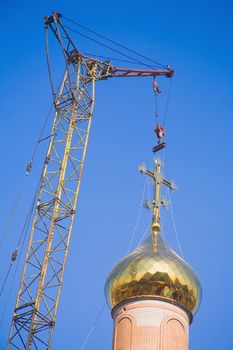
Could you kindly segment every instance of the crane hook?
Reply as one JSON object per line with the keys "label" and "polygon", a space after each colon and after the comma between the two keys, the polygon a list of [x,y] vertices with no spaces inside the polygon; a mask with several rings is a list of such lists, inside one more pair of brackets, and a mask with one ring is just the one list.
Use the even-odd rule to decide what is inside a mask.
{"label": "crane hook", "polygon": [[156,79],[154,75],[153,83],[153,87],[154,93],[155,95],[161,93],[161,91],[159,87]]}
{"label": "crane hook", "polygon": [[162,139],[165,135],[165,128],[161,125],[159,124],[158,123],[154,129],[155,132],[157,136],[158,140],[158,144],[160,144],[162,141]]}

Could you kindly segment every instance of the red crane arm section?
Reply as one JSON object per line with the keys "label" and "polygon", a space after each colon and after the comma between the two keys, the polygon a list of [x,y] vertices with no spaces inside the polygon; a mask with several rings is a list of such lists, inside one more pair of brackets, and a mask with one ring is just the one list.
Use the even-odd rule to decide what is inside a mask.
{"label": "red crane arm section", "polygon": [[172,77],[174,74],[174,70],[168,67],[166,68],[168,69],[152,70],[135,69],[127,68],[120,68],[114,67],[114,70],[110,77],[139,77],[154,76],[158,76],[163,75],[168,77]]}

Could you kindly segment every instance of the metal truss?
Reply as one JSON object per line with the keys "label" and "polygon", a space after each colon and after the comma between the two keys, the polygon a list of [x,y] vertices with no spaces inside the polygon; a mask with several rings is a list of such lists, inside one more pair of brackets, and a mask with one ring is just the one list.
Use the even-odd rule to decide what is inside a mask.
{"label": "metal truss", "polygon": [[164,75],[170,77],[173,73],[172,69],[146,71],[116,68],[107,62],[103,62],[83,55],[77,49],[60,20],[60,15],[56,13],[49,17],[45,18],[46,29],[50,29],[58,40],[65,60],[66,71],[58,94],[53,91],[55,112],[49,145],[41,177],[41,183],[25,261],[7,346],[7,350],[18,349],[33,349],[37,350],[50,349],[56,318],[64,273],[79,191],[92,118],[94,103],[95,81],[112,77],[149,76]]}
{"label": "metal truss", "polygon": [[81,60],[76,66],[70,65],[65,75],[56,105],[56,111],[51,134],[51,138],[44,165],[39,195],[28,248],[18,295],[7,349],[49,349],[55,324],[57,310],[64,273],[65,266],[70,240],[78,195],[91,122],[94,103],[94,91],[95,79],[91,76],[86,62]]}

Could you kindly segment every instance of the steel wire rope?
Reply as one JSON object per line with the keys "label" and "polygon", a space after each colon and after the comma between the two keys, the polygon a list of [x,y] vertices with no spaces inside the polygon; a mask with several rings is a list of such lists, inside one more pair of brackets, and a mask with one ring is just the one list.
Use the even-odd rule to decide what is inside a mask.
{"label": "steel wire rope", "polygon": [[166,121],[167,120],[168,108],[171,96],[172,89],[173,85],[173,80],[171,76],[170,81],[168,92],[166,103],[165,107],[165,111],[163,121],[163,127],[165,127]]}
{"label": "steel wire rope", "polygon": [[[24,238],[23,242],[22,247],[21,246],[19,257],[18,256],[15,270],[11,283],[9,291],[10,289],[10,291],[7,296],[6,302],[4,307],[3,310],[2,316],[0,322],[0,329],[1,329],[5,316],[5,315],[9,302],[13,289],[13,285],[17,271],[18,271],[19,264],[21,259],[22,252],[25,240]],[[28,227],[30,222],[31,221],[28,221]],[[25,237],[26,239],[26,235],[25,233]]]}
{"label": "steel wire rope", "polygon": [[156,64],[161,67],[166,68],[167,68],[166,66],[146,56],[141,54],[136,51],[131,49],[126,46],[119,43],[95,31],[84,26],[77,22],[67,18],[63,16],[63,18],[74,24],[75,24],[88,31],[118,46],[134,54],[139,56]]}
{"label": "steel wire rope", "polygon": [[[64,57],[66,69],[67,74],[67,78],[69,82],[70,86],[70,93],[74,101],[78,104],[78,101],[77,103],[75,95],[71,87],[72,86],[71,77],[70,79],[69,63],[67,57],[67,52],[64,46],[62,41],[62,37],[60,32],[58,24],[60,24],[60,22],[55,21],[56,28],[57,32],[57,34],[62,51]],[[67,34],[64,30],[64,29],[62,26],[63,31]]]}
{"label": "steel wire rope", "polygon": [[[165,231],[164,227],[165,225],[165,217],[163,214],[163,218],[161,224],[161,234],[162,234],[164,239],[164,243],[167,259],[169,258],[168,246],[167,245]],[[170,291],[172,291],[172,282],[170,279],[169,282]],[[170,266],[167,271],[167,275],[172,269],[171,266]],[[165,315],[165,308],[163,311]],[[172,303],[173,305],[173,302]]]}
{"label": "steel wire rope", "polygon": [[[163,127],[165,127],[165,124],[167,120],[167,116],[168,108],[170,100],[172,89],[172,77],[171,77],[168,93],[165,106],[165,111],[163,121]],[[164,148],[162,152],[162,165],[164,168],[165,158],[165,154],[166,148]],[[166,192],[170,195],[169,189],[166,190],[169,192]],[[163,230],[163,235],[165,239],[164,229]],[[167,247],[166,245],[167,257],[168,255]],[[168,200],[170,203],[169,199],[168,197]]]}
{"label": "steel wire rope", "polygon": [[[50,61],[49,52],[49,48],[48,31],[48,27],[49,26],[45,25],[45,29],[46,45],[46,59],[47,67],[49,75],[49,79],[52,92],[53,99],[53,103],[51,106],[52,109],[53,105],[54,105],[55,108],[55,103],[56,99],[55,98],[61,86],[65,72],[64,73],[58,85],[58,87],[55,92],[54,86],[54,82],[53,82],[51,66]],[[64,45],[63,47],[61,41],[59,42],[62,48],[63,54],[64,54]],[[67,64],[66,56],[64,55],[65,56],[66,65],[66,69],[65,71],[68,69]],[[59,39],[61,40],[61,36],[59,34]]]}
{"label": "steel wire rope", "polygon": [[20,236],[17,243],[17,246],[18,248],[22,240],[24,234],[27,227],[27,221],[30,221],[31,217],[35,204],[38,192],[42,182],[43,175],[41,174],[36,190],[32,201],[31,207],[30,207],[28,215],[24,225]]}
{"label": "steel wire rope", "polygon": [[174,228],[175,235],[178,247],[180,251],[180,253],[182,257],[183,259],[184,257],[183,252],[179,238],[178,232],[177,230],[177,226],[176,226],[174,214],[172,201],[171,198],[170,191],[171,190],[167,189],[168,194],[168,198],[169,202],[171,215],[173,228]]}
{"label": "steel wire rope", "polygon": [[[165,110],[163,119],[163,123],[162,124],[164,128],[167,120],[168,114],[168,109],[171,96],[172,88],[172,81],[173,83],[172,76],[170,82],[167,96],[165,106]],[[162,164],[164,167],[165,157],[165,153],[166,149],[165,147],[162,151]],[[158,123],[158,119],[159,115],[158,110],[158,100],[156,106],[156,110],[155,114],[157,115],[157,125]]]}
{"label": "steel wire rope", "polygon": [[[104,311],[106,306],[106,301],[105,303],[101,309],[101,310],[98,315],[94,323],[90,329],[80,349],[81,350],[83,350],[88,341],[92,334],[96,326],[102,315]],[[150,223],[144,232],[137,246],[141,244],[141,243],[144,239],[150,227]],[[127,251],[128,253],[128,248]]]}
{"label": "steel wire rope", "polygon": [[[145,193],[145,187],[147,182],[148,190],[148,194],[150,198],[149,179],[146,178],[146,179],[143,190],[142,198],[141,198],[139,210],[136,222],[128,247],[126,252],[129,252],[131,246],[133,242],[141,213],[143,200]],[[104,311],[106,306],[106,302],[105,302],[100,311],[95,321],[89,331],[80,349],[80,350],[84,349],[94,330]],[[164,126],[166,120],[168,108],[171,92],[172,83],[171,81],[170,85],[166,103],[165,108],[165,112],[163,124]],[[143,233],[137,245],[138,246],[142,243],[148,232],[150,227],[150,222],[149,224]],[[158,105],[157,94],[155,94],[155,102],[156,110],[155,114],[158,124]],[[177,242],[179,242],[178,235],[175,224],[173,211],[172,204],[171,206],[171,210],[173,221],[173,225],[176,231]],[[165,239],[164,227],[164,223],[165,219],[163,214],[163,216],[161,224],[161,233]],[[166,242],[165,243],[165,247],[167,258],[169,257],[168,248]],[[180,243],[178,243],[179,248],[181,252],[182,258],[183,256],[182,251]],[[163,159],[162,163],[164,163],[165,149],[163,151]],[[171,281],[170,283],[170,290],[172,290]],[[171,266],[168,271],[168,273],[171,269]],[[171,199],[169,201],[171,204]],[[170,196],[170,192],[168,192],[169,194]],[[165,310],[162,311],[165,312]]]}
{"label": "steel wire rope", "polygon": [[[113,57],[100,55],[95,54],[88,52],[83,52],[83,54],[87,56],[91,56],[99,58],[103,58],[109,60],[123,62],[125,63],[138,64],[137,62],[125,60]],[[145,65],[144,63],[143,65]]]}
{"label": "steel wire rope", "polygon": [[146,66],[153,69],[155,68],[154,66],[150,65],[147,64],[134,58],[133,57],[123,53],[120,51],[111,47],[110,46],[103,43],[80,32],[74,29],[64,25],[64,29],[65,28],[87,39],[97,43],[102,46],[107,48],[119,54],[132,60],[133,60],[139,64]]}
{"label": "steel wire rope", "polygon": [[[66,51],[62,42],[62,38],[58,27],[58,23],[56,21],[57,36],[58,34],[59,41],[62,51],[65,61],[67,75],[71,87],[71,84],[72,86],[70,77],[69,66],[68,61],[66,55]],[[97,324],[106,306],[106,301],[105,303],[98,315],[97,318],[94,323],[87,335],[81,347],[81,349],[83,349],[89,339]],[[50,67],[50,63],[49,58],[48,58],[47,62],[50,73],[51,74]],[[51,82],[50,80],[52,91],[53,93],[53,87],[52,74],[51,77]],[[71,89],[71,94],[75,101],[76,101],[75,97],[72,90]],[[54,97],[54,92],[53,95]],[[46,39],[47,41],[47,38]]]}
{"label": "steel wire rope", "polygon": [[[9,231],[10,226],[17,206],[24,189],[26,181],[26,178],[24,178],[17,195],[14,203],[10,212],[10,214],[8,220],[6,224],[6,229],[2,231],[4,231],[0,240],[0,248],[1,246],[5,240]],[[51,111],[53,106],[53,102],[50,107],[45,120],[38,138],[33,151],[32,155],[31,160],[28,165],[29,167],[30,165],[30,171],[39,145],[50,116]],[[61,81],[56,92],[55,94],[54,89],[51,73],[50,68],[50,67],[48,51],[48,44],[47,29],[46,31],[46,51],[47,63],[49,72],[50,82],[53,94],[53,98],[58,91],[61,84]]]}
{"label": "steel wire rope", "polygon": [[56,96],[54,88],[54,85],[52,77],[50,62],[49,53],[49,48],[48,31],[48,25],[45,25],[45,32],[46,48],[46,59],[47,65],[49,76],[50,83],[53,97],[53,98],[55,102],[55,96]]}
{"label": "steel wire rope", "polygon": [[[5,305],[3,311],[2,316],[0,322],[0,329],[1,329],[5,316],[5,315],[9,302],[13,289],[13,282],[14,284],[16,274],[18,270],[19,265],[21,258],[22,251],[24,243],[23,243],[22,247],[20,251],[19,258],[18,257],[17,262],[14,274],[11,282],[10,289],[9,293],[8,293]],[[30,224],[30,221],[29,222]],[[25,236],[26,238],[26,235]]]}
{"label": "steel wire rope", "polygon": [[[150,185],[149,180],[150,179],[146,178],[144,185],[141,199],[139,209],[138,215],[137,217],[135,226],[129,242],[128,249],[127,247],[126,253],[128,253],[135,237],[136,229],[137,229],[143,205],[143,201],[145,194],[145,188],[147,184],[149,200],[150,198]],[[103,306],[101,308],[96,319],[90,329],[84,341],[81,346],[80,350],[84,350],[85,347],[92,334],[100,319],[104,311],[106,306],[106,301]],[[148,232],[151,224],[149,223],[142,235],[137,245],[138,246],[142,243]],[[164,237],[165,239],[164,228],[164,217],[163,215],[162,225],[161,223],[162,230],[161,230]],[[165,248],[167,256],[168,257],[169,256],[167,246],[165,243]],[[171,284],[170,287],[171,289]]]}
{"label": "steel wire rope", "polygon": [[169,255],[168,252],[166,241],[165,228],[164,230],[165,224],[165,217],[163,214],[163,217],[161,221],[161,234],[163,235],[165,242],[165,248],[167,257],[167,259]]}
{"label": "steel wire rope", "polygon": [[[163,217],[162,229],[161,231],[163,235],[165,242],[165,247],[167,258],[169,258],[168,245],[167,247],[165,232],[164,228],[165,218]],[[172,272],[172,266],[173,265],[169,266],[168,270],[167,271],[167,275],[171,270]],[[169,285],[171,292],[172,290],[172,283],[170,279]],[[169,189],[167,189],[167,199],[170,194]],[[172,298],[172,300],[170,300],[172,304],[176,304],[175,303]],[[164,311],[165,313],[165,310]]]}
{"label": "steel wire rope", "polygon": [[13,264],[12,260],[9,265],[8,269],[3,282],[0,292],[0,298],[2,294],[4,289],[10,273],[11,268]]}
{"label": "steel wire rope", "polygon": [[[165,108],[163,120],[162,124],[164,129],[165,128],[166,120],[167,122],[168,113],[168,109],[171,96],[172,88],[172,81],[173,83],[172,77],[171,77],[167,96],[165,106]],[[156,125],[160,124],[159,123],[159,112],[158,97],[158,93],[155,93],[155,111]],[[165,149],[164,147],[162,154],[162,164],[164,164]]]}
{"label": "steel wire rope", "polygon": [[[165,247],[167,258],[169,257],[168,248],[167,248],[165,232],[164,233],[165,229],[164,231],[165,216],[163,214],[161,222],[161,234],[163,235],[165,242]],[[149,225],[143,234],[138,244],[138,246],[140,245],[146,236],[147,232],[149,231],[150,225],[149,223]],[[149,188],[149,185],[148,187],[148,194],[152,193],[151,192]],[[170,284],[170,289],[171,287],[171,282]],[[171,269],[170,267],[169,272]],[[158,234],[160,234],[159,232]]]}
{"label": "steel wire rope", "polygon": [[46,46],[46,59],[49,76],[49,79],[51,87],[53,99],[53,102],[50,107],[46,118],[41,131],[38,138],[37,142],[34,148],[33,154],[31,160],[33,162],[35,156],[39,145],[42,140],[42,137],[47,124],[53,107],[55,107],[55,98],[61,86],[63,78],[61,78],[61,79],[55,92],[54,85],[52,77],[50,61],[49,54],[49,49],[48,32],[48,28],[49,27],[45,26]]}
{"label": "steel wire rope", "polygon": [[[16,209],[19,201],[24,189],[26,181],[26,177],[24,177],[24,179],[16,197],[15,201],[10,212],[10,214],[6,225],[6,229],[3,233],[0,242],[0,247],[1,247],[6,238],[10,228],[13,218]],[[30,223],[30,220],[34,206],[40,183],[41,183],[41,177],[35,194],[35,195],[33,199],[33,203],[29,212],[19,239],[16,246],[15,252],[17,253],[20,243],[23,237],[23,246],[25,241],[27,230],[28,232],[28,227],[27,222]],[[30,163],[29,162],[30,168],[29,173],[31,170],[31,168],[39,145],[42,140],[42,137],[50,116],[51,111],[54,103],[52,103],[47,114],[46,118],[38,138],[33,151]],[[0,290],[0,298],[4,290],[8,279],[10,274],[11,269],[15,261],[11,261],[3,282],[2,286]],[[17,265],[19,262],[19,258],[20,260],[22,249],[20,252],[20,256],[17,260]],[[2,322],[4,317],[3,316],[0,322],[0,329]],[[60,83],[56,92],[56,94],[59,89]],[[53,93],[53,97],[54,95],[54,89],[52,87]],[[47,61],[48,66],[49,65],[49,61]],[[51,85],[53,85],[51,81],[50,80]],[[17,273],[17,269],[16,267],[16,271]]]}
{"label": "steel wire rope", "polygon": [[[165,228],[164,230],[165,222],[165,218],[164,215],[161,223],[161,234],[163,235],[165,248],[167,258],[167,260],[169,256],[167,243],[166,241]],[[169,283],[170,291],[172,291],[172,283],[171,279],[169,279]],[[166,309],[164,307],[162,310],[162,314],[164,317],[166,313]],[[171,304],[175,304],[173,300],[173,299],[170,298],[171,296],[172,295],[168,296]],[[172,271],[172,269],[170,265],[166,273],[169,274],[170,271]],[[165,295],[164,296],[165,298]]]}
{"label": "steel wire rope", "polygon": [[[163,125],[165,125],[165,122],[167,117],[168,107],[170,99],[172,87],[172,77],[171,80],[168,93],[166,102],[165,107],[165,112],[164,116]],[[159,111],[158,104],[158,95],[159,94],[155,93],[155,112],[156,124],[158,124],[159,120],[159,114],[158,109]],[[148,227],[143,234],[142,237],[139,242],[138,245],[140,245],[142,241],[145,237],[147,232],[148,232],[149,227]],[[165,149],[163,149],[162,156],[162,165],[164,165],[165,151]],[[149,183],[148,181],[148,185],[149,187]],[[149,194],[149,189],[148,192]]]}
{"label": "steel wire rope", "polygon": [[[128,253],[135,237],[136,232],[141,214],[143,206],[143,202],[146,188],[147,182],[149,181],[147,177],[145,180],[145,182],[143,188],[142,194],[140,202],[139,209],[136,221],[136,223],[133,230],[126,253]],[[101,307],[100,311],[97,316],[87,335],[82,344],[80,350],[83,350],[85,347],[92,334],[100,319],[104,311],[107,304],[106,305],[106,301],[102,307]],[[148,231],[149,225],[146,231]]]}
{"label": "steel wire rope", "polygon": [[[26,179],[24,176],[24,179],[19,191],[16,197],[16,199],[12,207],[9,218],[7,224],[7,230],[4,232],[0,241],[0,246],[1,246],[6,238],[9,231],[10,226],[12,222],[15,211],[18,203],[22,194],[23,190],[25,186]],[[45,129],[48,122],[53,105],[53,103],[52,103],[47,114],[46,118],[38,138],[32,154],[31,160],[28,166],[30,165],[30,168],[29,173],[31,170],[32,164],[34,160],[38,147]],[[3,284],[0,291],[0,297],[2,294],[4,289],[10,273],[11,268],[13,264],[13,261],[11,261],[5,277],[4,280]],[[17,244],[15,252],[16,251],[17,251],[23,235],[25,228],[27,220],[26,218],[26,221],[20,237]],[[39,184],[38,187],[36,192],[37,194],[38,188],[39,190]],[[33,198],[33,203],[35,200],[35,198]],[[39,183],[40,185],[41,179],[41,177]],[[25,174],[28,175],[28,173]]]}
{"label": "steel wire rope", "polygon": [[138,242],[137,246],[141,246],[140,245],[146,237],[147,234],[150,228],[151,223],[149,223],[149,224],[146,228],[141,236],[140,240]]}
{"label": "steel wire rope", "polygon": [[[172,224],[174,229],[176,239],[179,250],[182,257],[183,259],[184,257],[178,234],[178,233],[175,221],[173,207],[170,192],[171,191],[167,188],[168,199],[170,207],[171,216],[172,220]],[[168,94],[165,108],[165,112],[163,122],[163,126],[165,126],[166,121],[167,117],[168,107],[170,100],[172,88],[172,83],[173,81],[171,77],[171,79]],[[163,162],[164,164],[165,152],[165,148],[163,151]]]}
{"label": "steel wire rope", "polygon": [[[8,294],[0,322],[0,329],[1,329],[9,301],[11,294],[13,290],[13,285],[17,271],[18,271],[19,264],[22,256],[23,249],[28,231],[29,230],[29,226],[31,222],[31,219],[35,205],[36,200],[37,196],[40,186],[42,177],[41,176],[37,187],[30,207],[23,228],[21,232],[21,234],[17,243],[17,248],[15,249],[19,249],[19,255],[17,259],[15,270],[11,283],[10,287],[10,291]],[[7,281],[6,281],[4,286],[1,290],[1,295],[4,289]],[[13,262],[11,262],[10,265],[10,269],[12,268]],[[10,270],[7,277],[7,279],[8,279],[10,272]],[[19,248],[21,241],[22,241],[21,247]]]}
{"label": "steel wire rope", "polygon": [[[163,216],[161,224],[161,233],[163,236],[166,244],[166,238],[165,231],[164,226],[165,228],[165,216],[163,213]],[[167,256],[168,258],[168,253],[167,246],[165,243],[165,247]]]}
{"label": "steel wire rope", "polygon": [[[161,221],[161,235],[163,235],[164,239],[165,240],[167,239],[165,239],[164,226],[165,219],[164,214]],[[145,231],[144,232],[139,242],[138,241],[138,246],[142,243],[145,238],[148,231],[149,231],[150,225],[149,223],[149,225]],[[168,248],[166,242],[166,240],[165,243],[165,249],[167,258],[169,257]],[[172,290],[172,286],[170,281],[169,286],[171,291]],[[166,310],[164,310],[161,312],[165,315]],[[171,267],[169,267],[168,272],[172,271],[171,270]],[[159,232],[158,234],[160,234]]]}
{"label": "steel wire rope", "polygon": [[50,117],[50,113],[51,113],[53,106],[53,102],[50,107],[44,123],[38,138],[35,146],[33,152],[31,160],[31,162],[33,162],[36,154],[37,152],[38,147],[42,140],[42,137],[45,129],[47,125],[48,121]]}
{"label": "steel wire rope", "polygon": [[132,245],[135,238],[136,233],[138,226],[142,211],[143,207],[144,198],[147,184],[148,180],[149,181],[147,177],[145,178],[145,182],[143,188],[143,189],[139,206],[139,208],[137,216],[135,225],[131,235],[130,239],[126,252],[127,254],[130,250]]}
{"label": "steel wire rope", "polygon": [[[142,243],[145,238],[148,231],[149,231],[150,225],[149,223],[149,225],[145,231],[144,232],[139,242],[138,241],[138,246]],[[164,227],[164,223],[165,221],[164,214],[161,222],[161,233],[163,236],[165,240]],[[167,246],[165,241],[165,248],[167,257],[168,259],[168,255],[169,257]],[[163,310],[163,314],[165,314],[165,312],[167,311]],[[172,269],[170,268],[169,268],[168,272]],[[171,281],[170,283],[170,290],[171,288]],[[158,234],[160,234],[159,232]]]}
{"label": "steel wire rope", "polygon": [[22,181],[16,196],[15,201],[14,201],[9,214],[5,225],[4,226],[1,237],[0,242],[0,247],[2,246],[10,231],[11,224],[14,216],[15,211],[22,194],[25,187],[26,177],[24,177],[23,181]]}
{"label": "steel wire rope", "polygon": [[[124,54],[123,53],[104,44],[92,38],[88,37],[88,36],[77,31],[67,26],[64,26],[65,28],[70,30],[84,37],[101,45],[107,48],[124,56],[135,61],[136,62],[143,65],[153,68],[151,65],[148,65],[128,55]],[[93,325],[87,335],[81,347],[81,350],[83,350],[96,326],[98,322],[101,317],[104,310],[106,306],[106,303],[105,303],[98,315]],[[59,38],[62,49],[64,55],[64,48],[62,44],[61,43],[61,38],[60,34],[58,29]],[[64,57],[65,56],[66,63],[67,65],[67,60],[65,54]],[[159,64],[162,67],[166,67],[160,64]],[[143,57],[141,54],[140,56]],[[145,57],[144,57],[144,58],[149,59]],[[158,64],[157,62],[155,63]]]}
{"label": "steel wire rope", "polygon": [[[0,243],[0,247],[2,246],[9,233],[13,218],[17,207],[23,192],[24,192],[25,187],[27,178],[27,176],[25,176],[20,186],[18,191],[14,202],[11,208],[10,213],[9,215],[1,236]],[[41,140],[43,134],[49,119],[53,105],[53,103],[49,109],[49,110],[42,128],[33,150],[31,160],[28,165],[29,166],[30,164],[30,168],[29,173],[31,170],[31,168]]]}
{"label": "steel wire rope", "polygon": [[100,319],[105,309],[107,304],[106,305],[106,301],[103,306],[101,308],[99,313],[98,314],[98,315],[90,329],[84,341],[81,346],[80,350],[83,350],[85,347],[92,334]]}
{"label": "steel wire rope", "polygon": [[155,111],[156,125],[160,124],[159,123],[159,119],[158,106],[158,95],[159,94],[155,93]]}
{"label": "steel wire rope", "polygon": [[[150,209],[148,209],[149,213],[149,223],[148,225],[141,236],[139,242],[138,240],[137,246],[138,246],[142,243],[146,236],[150,228],[151,224],[151,213]],[[146,179],[148,179],[147,184],[147,192],[149,204],[151,201],[151,191],[150,186],[151,182],[149,178]]]}
{"label": "steel wire rope", "polygon": [[50,83],[52,92],[53,100],[53,102],[50,107],[44,123],[41,131],[38,138],[32,155],[31,162],[33,162],[35,156],[39,145],[42,140],[42,137],[47,124],[50,116],[50,114],[54,105],[55,97],[58,91],[59,91],[59,87],[61,86],[62,81],[60,81],[60,82],[56,91],[55,91],[52,77],[50,61],[49,54],[48,32],[48,28],[46,25],[45,27],[46,45],[46,59],[49,76]]}

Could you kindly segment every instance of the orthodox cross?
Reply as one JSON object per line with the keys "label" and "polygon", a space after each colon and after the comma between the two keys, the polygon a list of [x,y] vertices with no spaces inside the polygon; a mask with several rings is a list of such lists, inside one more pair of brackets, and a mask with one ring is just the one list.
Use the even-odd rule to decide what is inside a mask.
{"label": "orthodox cross", "polygon": [[151,230],[153,234],[155,234],[159,233],[161,229],[160,220],[160,207],[163,206],[167,206],[167,202],[166,200],[161,198],[161,185],[165,185],[166,186],[171,190],[175,190],[176,188],[175,184],[171,181],[166,180],[163,176],[161,172],[161,163],[160,159],[154,159],[154,163],[155,165],[154,170],[149,170],[143,165],[139,166],[139,171],[144,174],[152,178],[154,185],[154,197],[152,201],[152,202],[147,201],[146,203],[146,207],[153,210],[153,216],[151,226]]}

